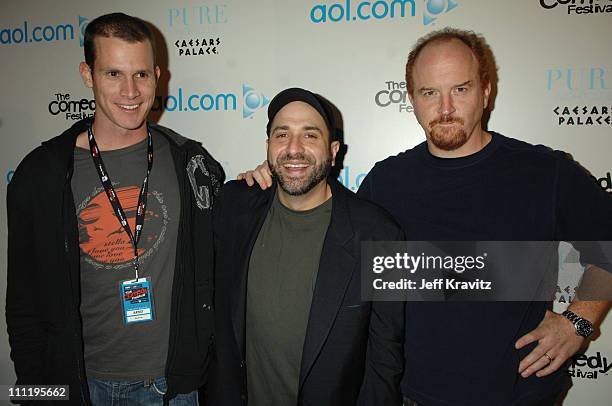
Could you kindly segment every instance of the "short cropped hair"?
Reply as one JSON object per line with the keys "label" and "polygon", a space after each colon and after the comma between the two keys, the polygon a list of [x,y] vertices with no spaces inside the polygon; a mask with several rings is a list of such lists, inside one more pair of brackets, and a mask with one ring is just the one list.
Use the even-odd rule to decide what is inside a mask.
{"label": "short cropped hair", "polygon": [[121,13],[112,13],[97,17],[88,24],[85,30],[84,39],[84,47],[85,61],[92,71],[93,70],[95,61],[96,53],[94,39],[99,36],[108,38],[112,37],[121,39],[129,43],[143,42],[148,40],[151,45],[155,64],[156,58],[156,46],[154,37],[144,20]]}
{"label": "short cropped hair", "polygon": [[413,70],[416,59],[422,50],[429,44],[435,42],[444,42],[456,39],[461,41],[470,48],[479,65],[479,76],[481,84],[484,87],[490,83],[491,77],[490,73],[491,63],[489,60],[490,49],[484,37],[471,31],[446,27],[446,28],[432,32],[418,39],[408,56],[406,67],[406,83],[408,92],[411,97],[414,93]]}

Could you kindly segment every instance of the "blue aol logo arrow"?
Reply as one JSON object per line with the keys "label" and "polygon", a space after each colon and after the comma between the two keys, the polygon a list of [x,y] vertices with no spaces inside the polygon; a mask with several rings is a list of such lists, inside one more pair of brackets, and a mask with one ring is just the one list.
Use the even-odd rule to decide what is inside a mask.
{"label": "blue aol logo arrow", "polygon": [[270,101],[263,93],[257,92],[254,88],[247,85],[243,84],[242,88],[243,90],[243,118],[251,118],[255,111],[267,105]]}
{"label": "blue aol logo arrow", "polygon": [[457,1],[453,0],[424,0],[425,6],[425,11],[423,14],[423,24],[428,25],[434,22],[441,14],[446,13],[458,6]]}

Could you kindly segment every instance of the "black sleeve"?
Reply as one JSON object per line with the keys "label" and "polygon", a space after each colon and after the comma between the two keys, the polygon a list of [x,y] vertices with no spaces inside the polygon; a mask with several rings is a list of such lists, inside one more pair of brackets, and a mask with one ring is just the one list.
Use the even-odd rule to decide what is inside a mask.
{"label": "black sleeve", "polygon": [[[400,388],[400,384],[404,368],[404,355],[405,311],[405,302],[395,301],[373,301],[371,310],[369,332],[364,379],[359,398],[358,406],[366,406],[393,405],[397,406],[402,405],[403,400]],[[401,241],[405,239],[403,233],[399,231],[392,237],[387,240]]]}
{"label": "black sleeve", "polygon": [[373,187],[373,179],[375,175],[376,169],[376,165],[366,176],[361,183],[357,192],[358,197],[366,200],[373,201],[374,192]]}
{"label": "black sleeve", "polygon": [[36,261],[31,260],[36,254],[32,238],[34,230],[31,213],[34,209],[29,191],[33,187],[32,178],[24,173],[23,167],[17,170],[8,186],[7,195],[8,243],[7,291],[5,311],[9,342],[11,348],[10,355],[14,363],[18,385],[43,383],[43,362],[47,339],[44,323],[40,316],[40,311],[37,307],[36,291],[32,287],[32,282],[37,276]]}

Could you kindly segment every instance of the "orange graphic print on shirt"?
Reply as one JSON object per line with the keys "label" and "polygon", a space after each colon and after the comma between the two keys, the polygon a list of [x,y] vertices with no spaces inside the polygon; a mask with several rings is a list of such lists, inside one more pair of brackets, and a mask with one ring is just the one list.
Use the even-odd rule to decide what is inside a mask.
{"label": "orange graphic print on shirt", "polygon": [[[78,213],[79,241],[81,252],[89,257],[89,262],[99,266],[104,264],[109,265],[130,264],[134,257],[134,250],[128,234],[120,223],[104,191],[100,189],[84,206]],[[147,251],[151,249],[160,236],[160,232],[166,227],[162,218],[165,206],[160,207],[160,202],[149,192],[147,198],[147,204],[142,235],[138,244],[138,251],[139,257],[144,256]],[[140,190],[140,186],[129,186],[116,189],[117,196],[127,218],[132,234],[135,230],[136,212]]]}

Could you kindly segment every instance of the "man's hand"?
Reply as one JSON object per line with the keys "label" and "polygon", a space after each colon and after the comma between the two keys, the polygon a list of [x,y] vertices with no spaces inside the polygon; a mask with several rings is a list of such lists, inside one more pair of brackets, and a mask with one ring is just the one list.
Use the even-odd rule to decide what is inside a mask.
{"label": "man's hand", "polygon": [[525,379],[535,372],[537,377],[543,377],[552,373],[562,366],[565,361],[579,350],[585,341],[585,338],[577,335],[574,327],[570,321],[563,316],[547,310],[544,318],[537,328],[520,338],[515,344],[515,348],[519,349],[533,342],[538,342],[538,344],[526,357],[521,360],[518,371]]}
{"label": "man's hand", "polygon": [[249,186],[253,186],[257,182],[261,189],[264,190],[272,186],[272,174],[269,168],[267,160],[264,160],[257,168],[241,173],[237,176],[237,180],[245,180]]}

